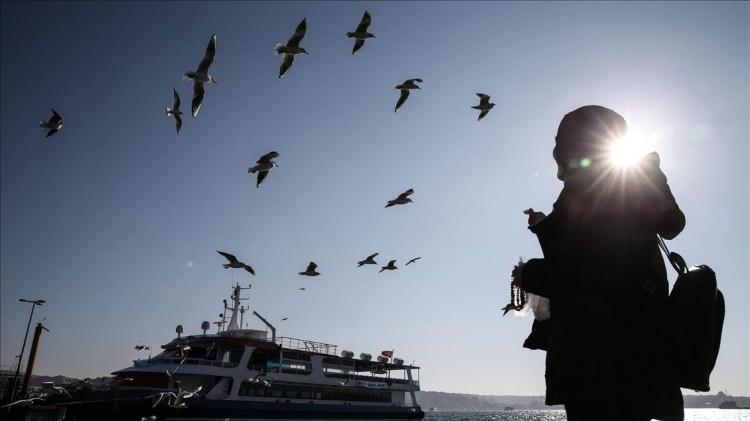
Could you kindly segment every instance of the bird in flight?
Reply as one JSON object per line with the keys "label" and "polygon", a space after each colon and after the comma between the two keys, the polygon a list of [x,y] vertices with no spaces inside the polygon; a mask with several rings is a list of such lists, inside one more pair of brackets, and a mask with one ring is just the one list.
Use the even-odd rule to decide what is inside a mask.
{"label": "bird in flight", "polygon": [[408,261],[405,265],[406,266],[407,266],[412,263],[414,263],[418,260],[422,258],[421,257],[417,257],[415,258],[414,258]]}
{"label": "bird in flight", "polygon": [[51,109],[53,114],[48,121],[41,121],[39,125],[44,129],[48,131],[45,137],[49,137],[53,135],[59,131],[63,126],[62,116],[57,112],[53,109]]}
{"label": "bird in flight", "polygon": [[400,96],[397,103],[394,111],[397,112],[400,108],[406,101],[410,94],[410,90],[415,89],[422,89],[415,82],[423,83],[422,79],[417,78],[413,79],[408,79],[403,83],[394,87],[400,90]]}
{"label": "bird in flight", "polygon": [[283,59],[279,73],[279,79],[283,78],[291,67],[297,54],[309,54],[304,48],[298,46],[304,37],[306,32],[306,18],[304,18],[298,25],[295,31],[288,41],[285,45],[278,43],[274,46],[274,50],[277,55],[283,55]]}
{"label": "bird in flight", "polygon": [[478,118],[478,121],[485,117],[488,113],[495,105],[494,103],[490,103],[490,96],[482,93],[475,94],[480,98],[480,103],[475,106],[470,107],[481,111]]}
{"label": "bird in flight", "polygon": [[281,321],[285,321],[288,320],[288,317],[285,317],[281,319]]}
{"label": "bird in flight", "polygon": [[306,288],[302,287],[297,289],[300,291],[306,291]]}
{"label": "bird in flight", "polygon": [[216,34],[213,34],[206,49],[205,54],[196,71],[189,71],[184,73],[183,80],[193,80],[192,117],[196,117],[203,102],[205,90],[205,85],[209,83],[217,83],[215,79],[208,73],[210,67],[214,61],[216,50]]}
{"label": "bird in flight", "polygon": [[380,268],[382,269],[378,272],[380,273],[386,270],[394,270],[398,269],[395,265],[396,259],[389,261],[387,265]]}
{"label": "bird in flight", "polygon": [[360,267],[367,264],[373,264],[377,265],[377,263],[374,259],[375,257],[379,255],[379,253],[375,253],[362,260],[357,263],[359,268]]}
{"label": "bird in flight", "polygon": [[248,382],[253,383],[257,383],[262,384],[266,387],[270,387],[271,383],[265,379],[265,378],[262,372],[259,372],[255,377],[247,379]]}
{"label": "bird in flight", "polygon": [[371,16],[368,11],[365,11],[363,16],[359,24],[354,32],[347,32],[347,37],[351,38],[355,38],[354,46],[352,51],[352,55],[356,54],[360,50],[364,44],[366,39],[371,38],[375,38],[375,35],[366,31],[371,23]]}
{"label": "bird in flight", "polygon": [[181,115],[183,114],[180,110],[180,103],[181,103],[179,95],[175,88],[173,88],[173,105],[171,108],[167,107],[166,110],[166,115],[174,118],[176,123],[176,130],[179,135],[182,124],[182,120]]}
{"label": "bird in flight", "polygon": [[391,207],[397,205],[402,205],[414,202],[408,197],[415,192],[411,188],[406,191],[402,193],[396,198],[387,202],[386,208]]}
{"label": "bird in flight", "polygon": [[255,270],[249,265],[243,262],[238,260],[234,255],[224,252],[217,250],[217,254],[218,253],[226,258],[230,262],[222,265],[225,269],[232,268],[236,268],[243,269],[255,276]]}
{"label": "bird in flight", "polygon": [[266,177],[271,169],[279,166],[273,159],[278,157],[279,153],[275,151],[272,151],[260,157],[256,162],[256,165],[252,166],[248,168],[248,173],[258,173],[257,177],[256,188],[260,186],[260,185]]}
{"label": "bird in flight", "polygon": [[320,275],[320,273],[316,271],[317,265],[317,264],[311,261],[304,272],[300,272],[299,275],[308,276],[316,276]]}

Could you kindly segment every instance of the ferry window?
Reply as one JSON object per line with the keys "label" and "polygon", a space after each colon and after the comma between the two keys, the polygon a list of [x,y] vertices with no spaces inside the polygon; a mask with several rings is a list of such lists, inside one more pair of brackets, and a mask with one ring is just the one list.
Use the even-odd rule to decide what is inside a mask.
{"label": "ferry window", "polygon": [[279,354],[275,351],[270,351],[259,349],[255,349],[252,354],[248,362],[247,368],[253,370],[272,372],[278,370],[278,360]]}
{"label": "ferry window", "polygon": [[352,367],[354,366],[354,361],[352,360],[335,357],[324,357],[323,359],[323,363],[327,365],[335,366]]}
{"label": "ferry window", "polygon": [[291,359],[289,360],[304,361],[311,361],[310,356],[309,354],[303,352],[295,351],[283,351],[282,356],[283,360]]}
{"label": "ferry window", "polygon": [[229,350],[229,362],[234,363],[239,363],[244,353],[244,349],[242,348],[237,348]]}
{"label": "ferry window", "polygon": [[323,368],[324,374],[325,376],[330,377],[345,377],[348,372],[340,368],[325,367]]}
{"label": "ferry window", "polygon": [[243,396],[252,396],[253,394],[253,389],[254,389],[250,383],[244,382],[242,383],[241,383],[238,395]]}

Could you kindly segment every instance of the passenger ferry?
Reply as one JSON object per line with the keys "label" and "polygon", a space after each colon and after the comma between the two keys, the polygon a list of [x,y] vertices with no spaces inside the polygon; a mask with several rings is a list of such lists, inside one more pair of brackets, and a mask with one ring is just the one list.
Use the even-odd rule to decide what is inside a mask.
{"label": "passenger ferry", "polygon": [[203,322],[203,334],[183,336],[181,325],[177,329],[178,336],[162,347],[164,351],[152,358],[135,360],[132,366],[114,372],[113,392],[108,398],[71,402],[65,405],[73,419],[142,419],[169,420],[324,419],[375,419],[392,420],[421,419],[425,415],[416,401],[415,392],[419,390],[419,367],[406,364],[386,350],[373,359],[370,353],[360,353],[357,359],[352,351],[339,351],[336,345],[276,335],[276,328],[254,310],[254,315],[268,327],[264,330],[242,329],[244,307],[240,307],[240,294],[244,288],[236,284],[231,295],[231,307],[225,302],[225,315],[231,311],[231,318],[224,330],[222,322],[215,322],[219,330],[214,334],[206,333],[211,324]]}

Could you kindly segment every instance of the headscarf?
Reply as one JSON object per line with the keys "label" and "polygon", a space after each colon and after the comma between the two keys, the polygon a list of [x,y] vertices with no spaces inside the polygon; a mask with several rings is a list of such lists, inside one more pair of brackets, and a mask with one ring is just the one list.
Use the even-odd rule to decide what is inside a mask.
{"label": "headscarf", "polygon": [[588,105],[579,108],[565,115],[561,122],[555,139],[556,145],[553,151],[553,155],[558,165],[558,178],[563,179],[566,172],[574,168],[587,167],[593,163],[598,163],[606,156],[612,143],[626,134],[627,130],[627,124],[624,118],[613,110],[597,105]]}

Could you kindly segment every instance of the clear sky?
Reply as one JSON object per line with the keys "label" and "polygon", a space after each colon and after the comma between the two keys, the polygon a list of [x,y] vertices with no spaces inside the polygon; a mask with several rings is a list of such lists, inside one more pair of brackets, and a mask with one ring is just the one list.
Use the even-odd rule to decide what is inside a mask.
{"label": "clear sky", "polygon": [[[197,333],[202,320],[215,320],[234,280],[253,283],[251,305],[277,323],[280,334],[332,343],[359,353],[395,348],[396,356],[421,365],[425,390],[494,394],[543,394],[544,353],[521,348],[532,319],[500,316],[509,294],[509,273],[518,258],[542,255],[520,212],[528,207],[549,211],[561,188],[551,154],[557,125],[564,114],[582,105],[600,104],[621,112],[636,131],[652,137],[673,191],[688,219],[686,231],[670,244],[693,264],[711,264],[728,301],[723,343],[712,388],[749,396],[748,187],[749,4],[744,2],[572,3],[557,2],[207,3],[80,3],[2,2],[1,185],[0,360],[9,365],[20,349],[29,308],[17,298],[43,298],[49,302],[36,313],[52,331],[44,334],[36,372],[92,378],[129,365],[137,343],[158,347],[173,337],[175,325],[183,324],[187,333]],[[219,84],[210,86],[197,120],[187,115],[179,137],[164,112],[176,86],[188,112],[192,86],[180,77],[198,65],[212,32],[218,36],[217,56],[211,72]],[[286,42],[301,18],[308,17],[308,33],[302,44],[311,54],[298,59],[284,80],[276,79],[280,60],[271,50],[276,42]],[[344,32],[353,31],[366,8],[372,13],[374,38],[354,57]],[[279,164],[259,190],[246,167],[271,149],[280,152]],[[217,249],[233,252],[255,267],[257,276],[222,269]],[[399,94],[393,86],[416,76],[425,81],[397,114],[392,111]],[[379,262],[397,258],[400,270],[378,274],[375,267],[356,268],[356,261],[380,251]],[[37,122],[50,116],[50,106],[62,113],[67,126],[47,140]],[[489,93],[497,106],[478,124],[475,92]],[[385,201],[412,187],[414,204],[384,210]],[[296,274],[313,259],[323,275],[304,279]],[[404,262],[417,255],[424,258],[405,269]]]}

